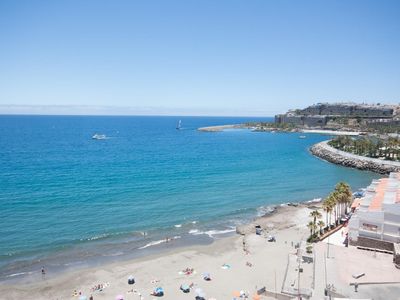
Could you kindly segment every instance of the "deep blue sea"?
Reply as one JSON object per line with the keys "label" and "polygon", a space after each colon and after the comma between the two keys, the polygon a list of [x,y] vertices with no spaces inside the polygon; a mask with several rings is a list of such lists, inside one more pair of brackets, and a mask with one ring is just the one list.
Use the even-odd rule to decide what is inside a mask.
{"label": "deep blue sea", "polygon": [[[380,175],[337,166],[315,158],[308,151],[309,146],[328,138],[324,136],[308,134],[306,139],[299,139],[297,133],[264,133],[245,130],[228,130],[216,133],[198,132],[197,127],[224,124],[231,124],[254,120],[272,120],[266,118],[185,117],[41,116],[0,116],[0,280],[34,274],[43,265],[50,271],[96,264],[108,259],[114,260],[151,252],[168,236],[172,245],[203,243],[234,230],[234,226],[264,212],[270,205],[296,201],[305,201],[326,196],[338,181],[348,181],[354,190],[367,185]],[[108,140],[92,140],[94,133],[106,134]],[[178,119],[182,119],[182,130],[175,130]]]}

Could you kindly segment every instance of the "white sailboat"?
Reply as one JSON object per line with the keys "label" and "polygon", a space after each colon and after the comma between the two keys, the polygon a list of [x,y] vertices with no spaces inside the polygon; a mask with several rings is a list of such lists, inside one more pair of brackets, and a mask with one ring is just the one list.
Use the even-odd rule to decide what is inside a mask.
{"label": "white sailboat", "polygon": [[181,120],[179,120],[177,124],[176,129],[179,130],[181,129]]}

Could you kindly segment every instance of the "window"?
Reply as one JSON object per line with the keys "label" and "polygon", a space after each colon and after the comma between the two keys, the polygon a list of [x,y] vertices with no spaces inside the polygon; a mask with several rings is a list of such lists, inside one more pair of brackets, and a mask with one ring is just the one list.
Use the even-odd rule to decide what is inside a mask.
{"label": "window", "polygon": [[379,226],[366,223],[363,223],[362,226],[363,229],[371,231],[377,232],[378,228],[378,227]]}

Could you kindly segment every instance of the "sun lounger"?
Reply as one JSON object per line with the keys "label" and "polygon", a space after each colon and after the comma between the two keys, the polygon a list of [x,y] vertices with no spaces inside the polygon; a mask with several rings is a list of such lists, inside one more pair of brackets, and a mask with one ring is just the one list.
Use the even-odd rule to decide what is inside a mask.
{"label": "sun lounger", "polygon": [[356,279],[361,278],[359,277],[365,276],[365,273],[356,273],[358,274],[353,274],[352,277]]}

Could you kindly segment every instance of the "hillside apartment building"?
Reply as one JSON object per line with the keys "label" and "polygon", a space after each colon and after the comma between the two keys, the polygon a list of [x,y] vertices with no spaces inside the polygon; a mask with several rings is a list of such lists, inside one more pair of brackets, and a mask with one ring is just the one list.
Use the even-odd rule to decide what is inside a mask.
{"label": "hillside apartment building", "polygon": [[275,115],[275,123],[280,124],[291,124],[303,127],[324,127],[328,125],[330,121],[334,121],[338,118],[344,118],[349,120],[353,119],[358,120],[362,119],[366,122],[391,122],[400,111],[400,107],[397,105],[364,104],[346,103],[319,103],[303,109],[291,110],[284,114]]}

